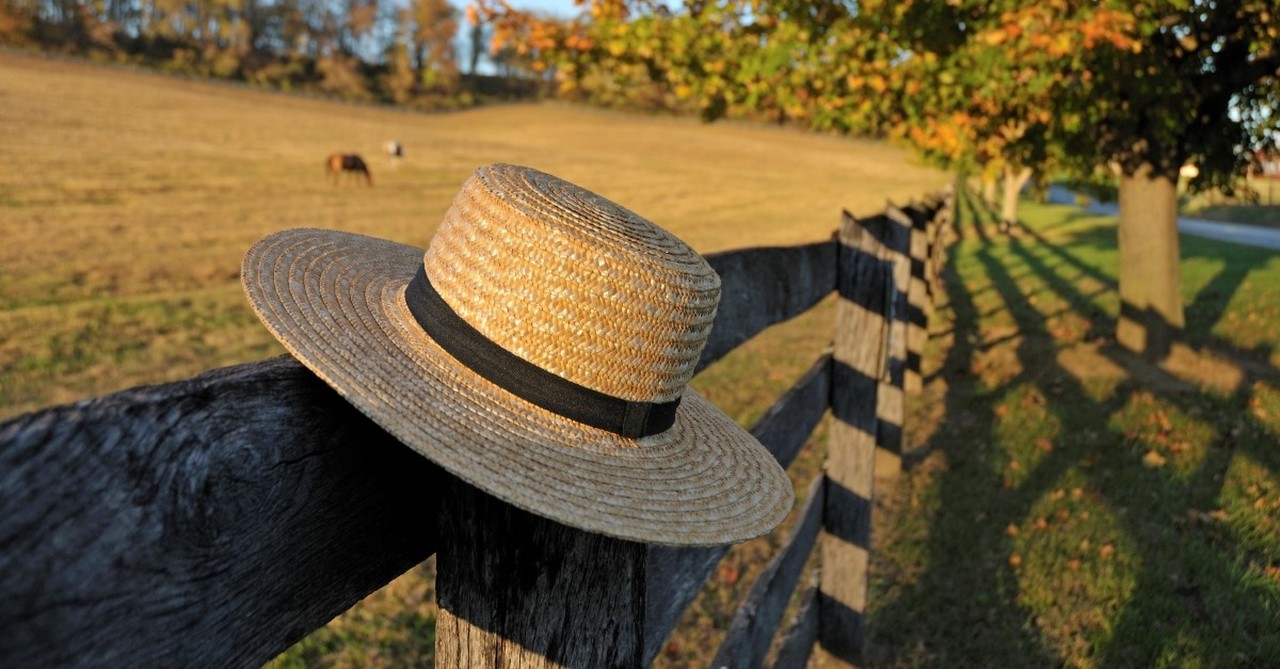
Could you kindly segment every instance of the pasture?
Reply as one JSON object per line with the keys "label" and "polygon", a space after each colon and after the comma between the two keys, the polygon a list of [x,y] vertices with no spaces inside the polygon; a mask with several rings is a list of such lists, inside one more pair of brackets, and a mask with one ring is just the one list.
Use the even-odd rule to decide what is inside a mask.
{"label": "pasture", "polygon": [[[453,114],[421,115],[374,107],[346,105],[246,89],[5,54],[0,58],[0,144],[7,166],[0,174],[0,334],[0,417],[139,384],[179,379],[215,366],[257,359],[282,351],[251,314],[238,284],[240,257],[252,242],[269,231],[300,226],[340,228],[424,246],[461,182],[480,163],[507,162],[530,165],[597,191],[672,230],[703,252],[822,239],[835,229],[841,207],[871,213],[889,198],[903,201],[944,185],[944,175],[915,165],[902,152],[884,145],[766,128],[702,124],[690,120],[641,118],[556,105],[504,106]],[[348,174],[337,187],[325,179],[324,159],[332,152],[359,152],[369,164],[376,186],[367,189]],[[393,170],[381,146],[391,138],[405,143],[406,161]]]}
{"label": "pasture", "polygon": [[[887,198],[901,203],[947,184],[948,177],[883,144],[768,128],[622,115],[560,105],[519,105],[440,115],[411,114],[385,108],[355,106],[119,70],[0,54],[0,149],[14,168],[0,172],[0,226],[7,238],[0,250],[0,418],[137,385],[180,379],[216,366],[259,359],[284,352],[251,314],[239,284],[240,257],[253,241],[272,230],[296,226],[335,227],[424,246],[463,179],[479,164],[508,161],[537,167],[596,191],[667,227],[704,253],[751,246],[791,244],[826,239],[838,225],[840,208],[867,214],[881,210]],[[428,565],[411,571],[280,658],[279,666],[401,666],[430,661],[434,615]],[[830,340],[832,309],[820,308],[755,340],[696,379],[705,394],[743,424],[749,424],[812,363],[812,353]],[[723,630],[775,539],[763,539],[734,549],[658,660],[663,666],[698,666]],[[348,174],[335,186],[327,177],[324,158],[335,152],[363,154],[373,175],[374,188]],[[392,138],[405,144],[405,162],[393,169],[380,147]],[[821,455],[811,449],[811,460],[792,467],[797,479],[811,477]]]}

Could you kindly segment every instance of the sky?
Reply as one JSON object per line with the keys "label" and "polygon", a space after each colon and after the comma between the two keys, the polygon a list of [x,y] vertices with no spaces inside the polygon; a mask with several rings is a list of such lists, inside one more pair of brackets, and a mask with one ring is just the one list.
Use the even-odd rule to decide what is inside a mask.
{"label": "sky", "polygon": [[[535,11],[562,18],[569,18],[576,13],[573,0],[507,0],[514,9]],[[466,54],[470,53],[468,25],[464,22],[459,28],[456,40],[460,65],[466,62]],[[493,74],[497,71],[490,62],[482,58],[478,70],[483,74]],[[452,0],[453,4],[460,10],[466,9],[467,0]]]}
{"label": "sky", "polygon": [[572,0],[508,0],[509,4],[518,9],[532,10],[539,11],[565,18],[572,16],[575,12]]}

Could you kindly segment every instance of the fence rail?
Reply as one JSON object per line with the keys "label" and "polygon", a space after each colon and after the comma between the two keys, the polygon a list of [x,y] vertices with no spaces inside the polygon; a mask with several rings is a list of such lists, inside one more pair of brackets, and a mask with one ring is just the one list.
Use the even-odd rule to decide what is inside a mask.
{"label": "fence rail", "polygon": [[[567,666],[647,667],[728,549],[643,546],[590,535],[533,517],[470,490],[384,433],[295,361],[284,357],[209,372],[174,384],[143,387],[0,422],[0,612],[0,666],[259,666],[426,557],[438,552],[438,666],[526,666],[555,661]],[[716,657],[715,666],[761,667],[809,555],[821,545],[824,581],[808,594],[782,642],[775,666],[802,667],[815,641],[838,657],[856,660],[865,610],[873,472],[893,470],[901,449],[904,392],[917,385],[925,319],[937,284],[951,205],[949,194],[862,220],[846,215],[832,240],[800,247],[741,250],[707,257],[724,283],[720,311],[698,368],[704,368],[769,326],[802,314],[834,291],[840,295],[833,345],[751,430],[785,467],[793,461],[828,408],[834,417],[827,473],[814,481],[791,537],[751,590]],[[573,586],[516,584],[509,569],[527,569],[530,561],[573,575]],[[497,608],[540,612],[516,623],[494,612]],[[461,568],[483,562],[491,569]]]}

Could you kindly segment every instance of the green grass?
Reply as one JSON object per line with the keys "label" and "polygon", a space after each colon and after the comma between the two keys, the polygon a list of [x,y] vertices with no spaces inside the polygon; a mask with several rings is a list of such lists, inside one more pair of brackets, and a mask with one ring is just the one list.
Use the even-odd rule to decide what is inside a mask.
{"label": "green grass", "polygon": [[1228,222],[1233,222],[1266,227],[1280,227],[1280,206],[1274,205],[1210,205],[1199,208],[1193,209],[1188,214],[1193,217]]}
{"label": "green grass", "polygon": [[903,477],[888,502],[890,522],[878,527],[869,666],[1135,667],[1280,666],[1280,427],[1277,357],[1280,258],[1269,252],[1183,236],[1183,286],[1188,308],[1187,344],[1159,368],[1118,351],[1110,338],[1117,314],[1114,219],[1082,215],[1070,207],[1023,204],[1024,231],[1000,236],[966,197],[959,222],[966,236],[952,248],[945,303],[932,327],[931,382],[915,413],[938,401],[946,408],[930,437],[933,453]]}
{"label": "green grass", "polygon": [[1249,178],[1246,186],[1252,193],[1252,200],[1243,202],[1241,198],[1232,199],[1226,198],[1218,193],[1203,193],[1188,197],[1183,207],[1183,214],[1192,217],[1267,227],[1280,227],[1280,179]]}

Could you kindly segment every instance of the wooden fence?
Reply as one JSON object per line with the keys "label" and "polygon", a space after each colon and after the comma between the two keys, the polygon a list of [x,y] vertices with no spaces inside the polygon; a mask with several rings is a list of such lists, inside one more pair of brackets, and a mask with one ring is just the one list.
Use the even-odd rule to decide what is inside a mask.
{"label": "wooden fence", "polygon": [[[282,357],[31,413],[0,424],[0,666],[259,666],[434,552],[437,556],[437,667],[501,666],[646,667],[728,549],[651,547],[589,534],[529,515],[472,490],[386,435],[291,358]],[[920,355],[952,207],[949,194],[860,221],[845,213],[839,233],[829,242],[789,248],[747,249],[708,257],[723,279],[723,300],[699,370],[767,327],[805,312],[835,290],[839,297],[833,345],[751,430],[785,467],[790,464],[828,408],[834,417],[825,474],[813,482],[790,538],[750,590],[713,662],[714,667],[761,666],[810,553],[821,546],[821,579],[784,635],[775,667],[802,667],[816,643],[838,657],[855,660],[863,640],[874,472],[898,467],[906,393],[920,386]]]}

